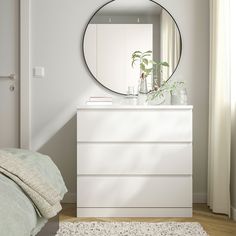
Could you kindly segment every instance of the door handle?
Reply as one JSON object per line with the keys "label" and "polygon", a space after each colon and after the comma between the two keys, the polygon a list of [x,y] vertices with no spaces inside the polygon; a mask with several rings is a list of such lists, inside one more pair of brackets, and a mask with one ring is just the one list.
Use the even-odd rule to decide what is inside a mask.
{"label": "door handle", "polygon": [[4,75],[0,76],[0,79],[6,79],[15,80],[16,79],[16,75],[13,73],[9,75]]}
{"label": "door handle", "polygon": [[[10,79],[12,82],[16,80],[16,74],[12,73],[9,75],[0,75],[0,79]],[[15,83],[11,83],[11,84],[9,88],[9,89],[12,93],[15,89]]]}

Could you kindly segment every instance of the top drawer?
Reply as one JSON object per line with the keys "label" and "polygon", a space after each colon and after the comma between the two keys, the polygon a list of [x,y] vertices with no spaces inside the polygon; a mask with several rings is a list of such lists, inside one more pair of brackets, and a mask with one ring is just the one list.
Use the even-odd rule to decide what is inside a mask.
{"label": "top drawer", "polygon": [[104,109],[87,109],[83,110],[78,110],[77,115],[77,141],[80,142],[127,142],[173,142],[177,141],[188,142],[192,142],[192,110],[160,110],[156,109],[150,110],[133,110],[111,109],[112,110]]}

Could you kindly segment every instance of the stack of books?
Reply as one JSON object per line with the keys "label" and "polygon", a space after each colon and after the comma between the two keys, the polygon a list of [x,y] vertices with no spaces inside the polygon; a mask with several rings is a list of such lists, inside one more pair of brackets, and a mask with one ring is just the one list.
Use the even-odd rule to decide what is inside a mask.
{"label": "stack of books", "polygon": [[104,97],[106,96],[102,97],[103,96],[99,97],[100,96],[96,97],[90,97],[88,101],[85,103],[88,105],[112,105],[112,97]]}

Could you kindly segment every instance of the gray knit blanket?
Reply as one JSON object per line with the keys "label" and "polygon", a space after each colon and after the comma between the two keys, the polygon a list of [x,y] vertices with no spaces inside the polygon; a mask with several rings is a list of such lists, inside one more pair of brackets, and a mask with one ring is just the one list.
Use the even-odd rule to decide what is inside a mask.
{"label": "gray knit blanket", "polygon": [[[33,160],[29,159],[25,160],[21,158],[18,158],[17,153],[13,154],[10,152],[4,150],[0,150],[0,173],[6,176],[16,183],[32,201],[39,215],[44,217],[48,219],[56,215],[62,208],[60,203],[66,191],[67,191],[65,186],[63,192],[59,192],[47,179],[39,170],[34,164]],[[41,162],[48,162],[48,165],[55,169],[56,167],[49,158],[44,158]]]}

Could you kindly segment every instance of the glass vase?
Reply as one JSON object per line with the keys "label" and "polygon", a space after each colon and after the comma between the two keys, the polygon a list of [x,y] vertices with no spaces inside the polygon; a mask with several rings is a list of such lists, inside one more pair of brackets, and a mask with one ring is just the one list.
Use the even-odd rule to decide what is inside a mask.
{"label": "glass vase", "polygon": [[139,93],[143,94],[147,94],[148,92],[147,85],[147,81],[146,77],[142,77],[140,78],[139,89]]}
{"label": "glass vase", "polygon": [[187,93],[186,88],[183,88],[179,89],[175,90],[177,91],[172,91],[171,94],[171,104],[174,105],[187,105],[188,101],[186,100],[188,100],[187,97]]}

